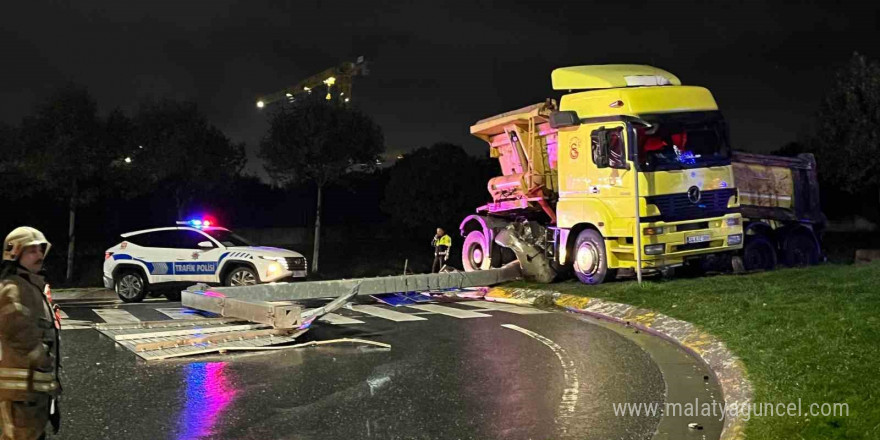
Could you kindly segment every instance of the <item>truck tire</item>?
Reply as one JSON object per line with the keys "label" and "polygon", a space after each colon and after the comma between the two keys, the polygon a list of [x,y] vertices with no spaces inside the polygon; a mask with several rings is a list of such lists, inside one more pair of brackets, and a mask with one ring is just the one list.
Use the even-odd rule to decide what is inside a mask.
{"label": "truck tire", "polygon": [[817,243],[812,234],[806,231],[796,231],[787,236],[784,242],[782,251],[783,261],[785,265],[792,267],[815,265],[819,263],[820,255]]}
{"label": "truck tire", "polygon": [[147,294],[148,290],[148,284],[143,274],[139,271],[135,269],[125,269],[119,271],[114,277],[114,289],[117,295],[123,302],[130,303],[137,303],[142,301]]}
{"label": "truck tire", "polygon": [[603,237],[599,232],[592,229],[586,229],[579,234],[575,243],[572,266],[576,275],[581,282],[585,284],[592,285],[600,284],[609,276],[613,279],[616,275],[616,271],[607,269],[607,253]]}
{"label": "truck tire", "polygon": [[746,271],[764,270],[767,271],[773,270],[777,264],[777,257],[775,247],[769,239],[759,234],[754,236],[747,236],[743,251],[743,266]]}
{"label": "truck tire", "polygon": [[225,282],[225,286],[241,286],[256,285],[258,282],[258,278],[256,272],[248,266],[240,266],[231,270],[226,277]]}
{"label": "truck tire", "polygon": [[485,236],[481,230],[475,230],[468,233],[464,241],[462,248],[462,264],[465,272],[490,269],[491,265],[491,248],[486,250]]}

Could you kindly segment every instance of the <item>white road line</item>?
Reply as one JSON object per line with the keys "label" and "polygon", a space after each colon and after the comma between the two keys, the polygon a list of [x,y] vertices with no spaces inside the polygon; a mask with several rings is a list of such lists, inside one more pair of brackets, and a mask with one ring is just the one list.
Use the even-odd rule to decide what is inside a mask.
{"label": "white road line", "polygon": [[458,303],[465,305],[493,311],[499,311],[522,315],[541,314],[551,313],[544,310],[536,309],[531,307],[519,306],[510,304],[488,301],[469,301]]}
{"label": "white road line", "polygon": [[578,398],[579,388],[579,383],[577,374],[577,370],[573,361],[569,357],[564,349],[553,341],[537,333],[512,324],[503,324],[502,327],[516,331],[526,335],[542,343],[552,350],[559,360],[562,366],[566,386],[563,391],[562,399],[558,408],[559,418],[563,419],[562,428],[563,432],[567,434],[568,428],[568,420],[574,413]]}
{"label": "white road line", "polygon": [[492,315],[466,310],[459,309],[433,304],[424,304],[420,305],[410,305],[406,307],[453,317],[462,319],[467,318],[472,318],[491,317]]}
{"label": "white road line", "polygon": [[61,309],[57,309],[62,321],[61,324],[61,330],[68,330],[89,329],[93,328],[93,323],[89,321],[79,320],[71,320],[67,314]]}
{"label": "white road line", "polygon": [[365,322],[348,317],[333,313],[328,313],[317,321],[324,322],[329,324],[338,325],[361,324]]}
{"label": "white road line", "polygon": [[203,315],[198,314],[195,310],[187,308],[155,308],[155,310],[175,320],[179,320],[184,319],[188,320],[197,319],[206,319]]}
{"label": "white road line", "polygon": [[421,317],[386,309],[380,307],[369,305],[352,305],[351,309],[358,312],[377,317],[397,322],[410,321],[416,321],[427,320]]}
{"label": "white road line", "polygon": [[139,322],[139,319],[127,311],[120,309],[92,309],[92,311],[98,315],[101,319],[108,323],[114,324],[117,323],[122,323]]}

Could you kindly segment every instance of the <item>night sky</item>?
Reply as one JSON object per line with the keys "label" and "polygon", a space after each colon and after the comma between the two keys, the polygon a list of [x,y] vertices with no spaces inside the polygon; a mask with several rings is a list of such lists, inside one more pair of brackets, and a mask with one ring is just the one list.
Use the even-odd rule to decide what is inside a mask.
{"label": "night sky", "polygon": [[[557,1],[535,2],[415,2],[325,1],[321,2],[150,1],[104,1],[50,2],[35,1],[7,2],[0,8],[0,121],[16,123],[53,89],[69,80],[87,86],[105,112],[116,106],[132,112],[143,99],[166,97],[195,100],[211,120],[235,140],[246,142],[251,158],[266,127],[265,115],[254,107],[255,97],[278,90],[320,71],[364,55],[370,64],[370,76],[355,79],[353,99],[384,128],[389,156],[440,141],[458,143],[474,154],[485,153],[484,143],[468,135],[469,126],[478,119],[558,96],[551,88],[549,76],[552,68],[570,65],[618,63],[652,64],[673,72],[686,84],[707,86],[712,91],[731,124],[735,148],[767,152],[795,139],[806,127],[835,70],[856,51],[878,59],[878,7],[867,1],[820,4],[801,2],[685,2],[667,1],[623,2]],[[248,170],[261,169],[254,159]]]}

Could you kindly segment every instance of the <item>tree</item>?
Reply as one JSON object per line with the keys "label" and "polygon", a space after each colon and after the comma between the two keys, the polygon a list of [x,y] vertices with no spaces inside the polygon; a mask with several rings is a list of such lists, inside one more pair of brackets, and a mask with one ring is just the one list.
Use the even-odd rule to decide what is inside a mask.
{"label": "tree", "polygon": [[411,228],[425,226],[427,222],[430,229],[440,226],[447,228],[457,226],[464,216],[475,211],[477,207],[485,203],[490,197],[486,189],[488,180],[499,173],[497,162],[470,156],[459,146],[440,142],[428,148],[420,148],[400,159],[390,170],[390,179],[386,189],[382,207],[395,221]]}
{"label": "tree", "polygon": [[322,191],[329,184],[337,180],[354,166],[359,165],[373,166],[384,149],[384,140],[381,128],[367,115],[340,102],[322,100],[317,93],[299,99],[292,105],[281,107],[270,116],[270,128],[261,143],[260,156],[265,162],[265,169],[273,179],[284,186],[306,182],[314,184],[317,189],[314,245],[311,271],[318,272],[319,265],[322,201]]}
{"label": "tree", "polygon": [[[210,124],[194,103],[164,100],[143,105],[134,119],[133,129],[138,147],[131,159],[132,175],[139,176],[148,186],[155,185],[173,196],[179,220],[185,215],[185,209],[193,200],[196,194],[204,193],[230,180],[241,172],[246,160],[243,143],[234,143],[217,128]],[[124,132],[121,120],[117,127]]]}
{"label": "tree", "polygon": [[810,143],[810,149],[816,153],[820,174],[825,182],[832,182],[850,194],[874,189],[880,195],[880,142],[880,65],[855,52],[847,65],[837,72],[835,82],[821,103],[817,114],[815,127]]}
{"label": "tree", "polygon": [[106,181],[107,171],[116,153],[113,146],[104,141],[102,134],[102,124],[97,114],[97,105],[86,89],[75,85],[68,85],[56,91],[46,102],[38,106],[36,113],[23,119],[21,130],[21,140],[24,151],[21,163],[24,173],[35,181],[31,188],[39,188],[68,204],[68,253],[66,275],[68,281],[72,280],[76,239],[76,210],[93,202],[107,186]]}

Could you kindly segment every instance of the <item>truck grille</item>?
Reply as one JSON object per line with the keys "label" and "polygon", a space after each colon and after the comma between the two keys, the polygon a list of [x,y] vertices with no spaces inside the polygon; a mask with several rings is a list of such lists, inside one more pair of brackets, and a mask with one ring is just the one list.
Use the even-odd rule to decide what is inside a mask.
{"label": "truck grille", "polygon": [[687,193],[681,193],[651,196],[646,197],[646,203],[656,205],[660,211],[660,215],[643,218],[642,221],[663,221],[667,222],[705,218],[718,217],[733,212],[737,212],[737,208],[728,208],[727,205],[730,198],[734,195],[736,190],[732,188],[703,191],[698,203],[692,203],[689,199]]}
{"label": "truck grille", "polygon": [[306,261],[304,257],[286,257],[285,259],[287,266],[288,270],[295,271],[306,270]]}

